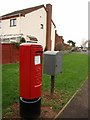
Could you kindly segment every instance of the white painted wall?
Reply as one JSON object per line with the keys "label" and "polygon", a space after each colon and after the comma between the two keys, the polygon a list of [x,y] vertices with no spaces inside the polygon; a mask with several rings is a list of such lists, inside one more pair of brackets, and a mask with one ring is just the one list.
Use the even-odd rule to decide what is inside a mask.
{"label": "white painted wall", "polygon": [[19,34],[19,19],[21,18],[17,17],[16,19],[17,19],[16,23],[17,22],[16,24],[18,25],[11,27],[10,26],[10,19],[2,20],[1,25],[2,26],[1,28],[0,35],[2,30],[2,34],[6,35],[4,34],[8,35],[6,34]]}
{"label": "white painted wall", "polygon": [[51,39],[52,41],[51,50],[54,50],[55,40],[55,27],[53,23],[51,23]]}
{"label": "white painted wall", "polygon": [[[25,36],[29,35],[34,36],[38,39],[38,43],[39,43],[44,46],[42,47],[45,48],[46,42],[46,12],[44,8],[42,8],[38,10],[25,15],[25,17],[21,18],[21,33],[24,33]],[[41,24],[45,25],[44,26],[43,29],[41,29]]]}
{"label": "white painted wall", "polygon": [[2,21],[0,21],[0,36],[2,33]]}

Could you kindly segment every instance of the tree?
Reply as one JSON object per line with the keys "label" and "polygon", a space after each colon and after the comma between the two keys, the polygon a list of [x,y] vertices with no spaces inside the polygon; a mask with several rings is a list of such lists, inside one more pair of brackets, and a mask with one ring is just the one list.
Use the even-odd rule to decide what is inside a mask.
{"label": "tree", "polygon": [[69,43],[69,46],[72,42],[72,40],[68,40],[67,43]]}
{"label": "tree", "polygon": [[76,43],[72,41],[72,48],[73,46],[74,48]]}
{"label": "tree", "polygon": [[69,40],[66,42],[70,44],[69,45],[71,44],[72,48],[73,46],[74,48],[76,43],[74,42],[75,41]]}

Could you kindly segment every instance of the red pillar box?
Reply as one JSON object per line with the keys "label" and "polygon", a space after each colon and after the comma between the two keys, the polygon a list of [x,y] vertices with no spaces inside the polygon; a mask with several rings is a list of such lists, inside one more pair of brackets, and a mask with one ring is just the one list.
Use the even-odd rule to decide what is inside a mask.
{"label": "red pillar box", "polygon": [[28,118],[32,118],[36,117],[35,118],[39,116],[40,115],[41,107],[41,95],[42,79],[42,57],[43,49],[41,45],[35,44],[34,44],[25,43],[20,45],[20,113],[21,117]]}

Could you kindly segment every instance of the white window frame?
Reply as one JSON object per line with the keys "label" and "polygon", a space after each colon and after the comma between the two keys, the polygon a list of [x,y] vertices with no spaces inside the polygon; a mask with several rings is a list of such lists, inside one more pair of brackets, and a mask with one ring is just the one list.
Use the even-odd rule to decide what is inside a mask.
{"label": "white window frame", "polygon": [[12,19],[10,19],[10,27],[16,26],[16,18]]}

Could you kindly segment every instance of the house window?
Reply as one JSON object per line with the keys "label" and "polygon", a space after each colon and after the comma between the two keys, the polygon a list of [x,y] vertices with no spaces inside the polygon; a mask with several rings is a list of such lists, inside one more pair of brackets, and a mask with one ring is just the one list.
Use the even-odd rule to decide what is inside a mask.
{"label": "house window", "polygon": [[42,23],[41,25],[41,29],[43,29],[44,25]]}
{"label": "house window", "polygon": [[15,26],[16,26],[16,19],[11,19],[10,22],[10,27]]}
{"label": "house window", "polygon": [[0,22],[0,30],[1,28],[1,20]]}

